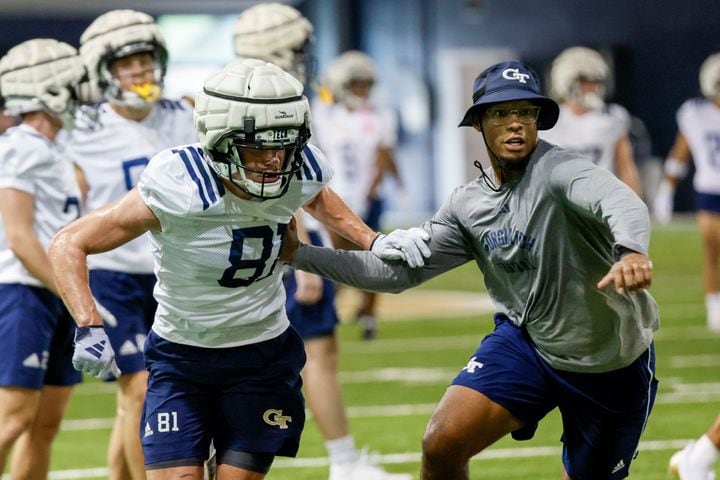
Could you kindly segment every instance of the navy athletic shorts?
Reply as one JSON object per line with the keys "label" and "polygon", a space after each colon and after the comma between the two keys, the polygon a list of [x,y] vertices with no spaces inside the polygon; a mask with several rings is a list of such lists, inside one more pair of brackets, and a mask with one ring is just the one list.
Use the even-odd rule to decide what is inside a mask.
{"label": "navy athletic shorts", "polygon": [[82,381],[82,375],[72,365],[75,325],[61,299],[47,289],[19,284],[0,284],[0,352],[0,387],[15,386],[39,390],[45,385],[58,386],[72,386]]}
{"label": "navy athletic shorts", "polygon": [[720,214],[720,195],[714,194],[705,193],[697,192],[695,198],[696,202],[696,207],[698,210],[702,210]]}
{"label": "navy athletic shorts", "polygon": [[380,231],[381,224],[381,218],[383,214],[385,209],[384,200],[380,198],[375,198],[368,203],[367,212],[363,219],[366,224],[373,230]]}
{"label": "navy athletic shorts", "polygon": [[630,365],[621,369],[604,373],[575,373],[553,369],[540,357],[525,330],[514,325],[505,315],[497,313],[495,317],[496,328],[493,333],[485,337],[468,364],[453,381],[453,385],[460,385],[479,391],[505,408],[526,425],[512,435],[517,439],[530,439],[539,421],[555,407],[559,408],[563,422],[563,465],[572,479],[625,479],[629,474],[629,467],[636,454],[638,443],[652,409],[657,390],[654,350],[652,346]]}
{"label": "navy athletic shorts", "polygon": [[296,455],[305,420],[305,411],[300,374],[306,359],[302,340],[294,329],[289,328],[276,338],[254,344],[229,348],[203,348],[174,343],[163,339],[151,330],[146,341],[145,355],[149,372],[149,380],[140,432],[146,467],[150,469],[202,465],[207,456],[211,438],[220,458],[228,451],[272,454],[291,457]]}
{"label": "navy athletic shorts", "polygon": [[119,369],[123,374],[127,374],[145,370],[143,350],[147,334],[152,325],[157,305],[153,295],[153,291],[156,281],[154,274],[132,274],[106,270],[93,269],[89,273],[90,287],[95,298],[104,308],[111,312],[117,321],[115,325],[104,322],[105,330],[115,353],[115,359]]}

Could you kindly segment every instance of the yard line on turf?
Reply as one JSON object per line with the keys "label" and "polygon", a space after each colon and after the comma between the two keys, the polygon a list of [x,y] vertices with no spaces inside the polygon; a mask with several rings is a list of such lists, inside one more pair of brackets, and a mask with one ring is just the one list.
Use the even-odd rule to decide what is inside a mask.
{"label": "yard line on turf", "polygon": [[[656,404],[686,404],[716,402],[720,397],[720,383],[708,383],[690,384],[678,383],[670,385],[672,391],[659,393],[656,400]],[[346,407],[349,418],[386,417],[430,415],[434,409],[437,403],[426,403],[422,404],[400,404],[384,405],[352,406]],[[87,419],[67,419],[62,422],[61,431],[77,431],[110,429],[114,423],[114,418],[91,418]]]}
{"label": "yard line on turf", "polygon": [[[472,461],[557,456],[561,455],[561,448],[557,446],[543,446],[539,447],[491,448],[473,457]],[[311,457],[307,458],[288,459],[282,458],[276,459],[273,465],[273,470],[321,467],[326,467],[330,464],[328,457]],[[88,469],[57,470],[50,472],[48,478],[52,480],[64,480],[86,478],[106,478],[108,474],[108,468],[92,468]],[[380,464],[392,464],[419,463],[421,459],[421,452],[405,452],[407,453],[378,454],[372,457]],[[640,451],[662,451],[683,448],[690,439],[672,439],[667,440],[641,441],[639,447]],[[11,480],[8,474],[2,476],[2,480]]]}

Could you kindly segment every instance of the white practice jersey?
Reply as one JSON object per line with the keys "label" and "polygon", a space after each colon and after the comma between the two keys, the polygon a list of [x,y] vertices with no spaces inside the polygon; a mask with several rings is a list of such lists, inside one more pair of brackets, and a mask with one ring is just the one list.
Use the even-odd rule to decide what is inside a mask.
{"label": "white practice jersey", "polygon": [[[74,161],[80,165],[85,172],[90,188],[88,195],[88,209],[93,210],[119,200],[136,185],[141,174],[151,158],[161,151],[175,146],[195,143],[198,139],[192,116],[192,108],[184,102],[163,99],[153,104],[151,113],[141,121],[130,120],[116,113],[107,102],[99,106],[98,126],[92,129],[80,128],[73,131],[71,143],[67,147]],[[88,257],[89,268],[139,274],[153,273],[153,263],[148,235],[144,235],[114,250]]]}
{"label": "white practice jersey", "polygon": [[278,257],[284,232],[294,212],[318,193],[333,176],[320,150],[307,146],[303,152],[303,166],[290,183],[288,191],[281,197],[264,201],[242,199],[227,191],[206,160],[202,148],[197,144],[178,149],[166,150],[152,159],[140,179],[138,186],[141,197],[161,222],[161,232],[151,232],[157,282],[154,294],[159,304],[152,329],[161,337],[176,343],[212,348],[230,347],[259,342],[276,337],[290,325],[285,310],[285,293],[281,280],[282,270]]}
{"label": "white practice jersey", "polygon": [[677,123],[680,131],[686,139],[691,150],[694,164],[696,169],[693,180],[695,191],[716,195],[720,194],[720,109],[710,101],[706,99],[693,99],[685,102],[677,112]]}
{"label": "white practice jersey", "polygon": [[[72,163],[57,145],[26,124],[8,129],[5,134],[0,136],[0,188],[16,189],[34,196],[34,219],[33,230],[41,244],[46,250],[54,235],[62,228],[80,216],[80,192]],[[8,246],[4,225],[0,222],[0,283],[17,283],[34,286],[45,286],[36,278],[30,274]]]}
{"label": "white practice jersey", "polygon": [[551,130],[539,131],[539,137],[553,144],[577,151],[589,156],[594,163],[615,173],[615,157],[616,145],[621,138],[629,133],[631,123],[629,114],[625,108],[616,104],[608,104],[602,110],[589,112],[582,115],[576,115],[565,105],[561,105],[559,118],[556,124]]}
{"label": "white practice jersey", "polygon": [[313,142],[317,144],[326,155],[335,174],[331,186],[356,214],[361,217],[365,216],[368,204],[367,196],[376,172],[377,151],[379,147],[395,148],[397,141],[397,123],[392,111],[366,108],[349,111],[342,103],[329,106],[321,105],[313,109]]}

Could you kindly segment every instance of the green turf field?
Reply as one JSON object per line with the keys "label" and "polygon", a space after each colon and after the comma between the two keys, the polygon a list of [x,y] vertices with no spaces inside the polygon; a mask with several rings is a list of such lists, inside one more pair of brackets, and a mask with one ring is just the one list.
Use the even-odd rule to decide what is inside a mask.
{"label": "green turf field", "polygon": [[[382,454],[378,457],[388,470],[418,474],[421,436],[433,407],[456,372],[466,364],[469,355],[483,336],[492,329],[491,313],[440,318],[382,318],[380,338],[372,343],[360,342],[356,325],[342,325],[341,332],[343,353],[341,362],[342,378],[353,432],[359,444]],[[704,327],[704,308],[700,277],[700,243],[694,222],[689,219],[654,231],[651,252],[655,267],[655,281],[651,291],[660,304],[662,321],[656,344],[660,389],[655,408],[644,435],[640,453],[632,468],[631,479],[660,480],[671,478],[666,470],[668,457],[688,439],[699,437],[720,410],[720,335],[709,334]],[[114,409],[114,387],[90,379],[75,391],[62,431],[55,444],[51,479],[106,478],[105,451]],[[534,439],[527,442],[501,441],[472,461],[471,470],[472,479],[560,479],[560,418],[553,412],[541,425]],[[275,480],[327,479],[327,457],[314,422],[308,421],[297,460],[278,459],[268,478]],[[483,291],[481,276],[474,265],[468,265],[422,287],[427,290],[450,290]]]}

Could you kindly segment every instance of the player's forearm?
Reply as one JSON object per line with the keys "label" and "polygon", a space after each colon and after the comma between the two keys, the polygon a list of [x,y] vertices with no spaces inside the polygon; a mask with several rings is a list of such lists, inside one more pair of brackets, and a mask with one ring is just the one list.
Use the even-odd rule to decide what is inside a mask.
{"label": "player's forearm", "polygon": [[305,206],[305,210],[329,229],[354,243],[364,250],[368,250],[378,233],[370,229],[330,188],[324,188],[311,203]]}
{"label": "player's forearm", "polygon": [[102,325],[102,320],[96,308],[88,282],[87,261],[87,253],[77,245],[76,237],[71,229],[66,227],[53,238],[49,250],[49,258],[58,291],[73,318],[79,326]]}
{"label": "player's forearm", "polygon": [[411,269],[403,264],[395,264],[391,265],[382,261],[370,252],[337,250],[326,248],[301,245],[295,254],[291,264],[292,267],[314,273],[338,282],[346,284],[363,290],[370,291],[397,293],[417,285],[423,282],[422,269]]}

